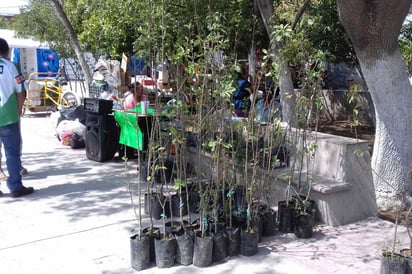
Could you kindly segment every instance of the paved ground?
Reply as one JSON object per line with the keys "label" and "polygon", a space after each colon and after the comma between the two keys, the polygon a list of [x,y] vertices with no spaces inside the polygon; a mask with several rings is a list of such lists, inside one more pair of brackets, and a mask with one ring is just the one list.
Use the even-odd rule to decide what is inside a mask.
{"label": "paved ground", "polygon": [[[127,184],[131,183],[133,193],[136,188],[135,163],[130,163],[127,168],[124,163],[112,161],[103,163],[91,161],[86,158],[84,149],[76,150],[60,144],[54,134],[51,118],[36,116],[22,118],[24,146],[23,151],[23,162],[30,174],[24,178],[24,185],[35,187],[35,193],[24,198],[12,199],[4,182],[0,187],[5,194],[0,200],[1,217],[0,222],[0,273],[11,274],[47,274],[134,273],[130,266],[129,237],[136,224]],[[139,273],[259,273],[263,274],[276,273],[379,273],[380,249],[393,238],[394,230],[392,223],[373,217],[360,222],[335,228],[323,226],[316,227],[313,239],[304,240],[295,238],[293,234],[280,234],[265,238],[260,244],[258,255],[251,257],[235,256],[222,263],[203,268],[176,265],[167,269],[158,269],[155,265]],[[400,246],[407,246],[409,241],[404,227],[400,227]],[[149,223],[146,217],[143,222]]]}

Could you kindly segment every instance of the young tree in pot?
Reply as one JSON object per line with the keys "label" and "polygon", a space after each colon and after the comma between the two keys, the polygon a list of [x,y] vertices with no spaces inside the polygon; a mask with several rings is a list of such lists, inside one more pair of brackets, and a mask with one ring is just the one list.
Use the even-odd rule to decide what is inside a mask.
{"label": "young tree in pot", "polygon": [[[226,72],[227,69],[224,64],[217,64],[210,56],[222,51],[224,41],[217,38],[221,35],[219,32],[220,22],[213,22],[220,19],[215,16],[209,16],[211,32],[208,38],[207,45],[212,45],[212,48],[206,48],[205,65],[201,67],[206,74],[210,73],[212,77],[203,77],[200,81],[202,84],[198,98],[199,110],[196,116],[199,141],[199,162],[203,161],[200,158],[203,153],[211,154],[213,169],[210,174],[214,173],[214,176],[198,176],[198,178],[207,177],[209,182],[205,184],[199,181],[200,208],[201,232],[200,237],[196,237],[195,243],[194,264],[197,265],[197,242],[203,241],[207,242],[207,245],[212,247],[211,255],[213,256],[213,240],[210,245],[208,231],[210,231],[208,218],[212,216],[215,232],[218,232],[220,212],[217,205],[225,206],[225,181],[223,177],[225,166],[226,157],[224,153],[225,149],[229,144],[224,137],[224,125],[230,121],[231,112],[227,108],[231,101],[232,92],[232,88],[229,84],[229,77]],[[212,263],[208,258],[202,266]],[[211,208],[213,204],[217,207]],[[223,156],[222,160],[219,156]]]}
{"label": "young tree in pot", "polygon": [[[196,157],[194,160],[196,163],[196,167],[197,189],[199,201],[199,217],[198,222],[199,228],[195,235],[194,242],[193,265],[200,267],[204,267],[209,266],[212,262],[213,241],[212,237],[208,234],[208,216],[210,204],[210,189],[211,185],[209,180],[205,180],[208,176],[204,174],[208,172],[203,169],[202,162],[203,164],[203,143],[206,138],[207,132],[206,128],[206,123],[210,114],[207,108],[204,107],[208,105],[208,93],[204,91],[209,90],[209,87],[210,82],[206,79],[202,82],[195,82],[193,89],[196,95],[197,101],[197,108],[198,110],[195,115],[195,122],[194,126],[197,133],[195,136],[196,138],[196,143],[201,145],[196,146]],[[199,64],[198,65],[195,66],[204,67]]]}
{"label": "young tree in pot", "polygon": [[[187,169],[186,146],[186,142],[184,126],[180,130],[176,128],[171,128],[171,132],[173,137],[172,141],[175,147],[176,178],[174,181],[174,187],[178,192],[178,205],[177,209],[174,201],[172,213],[176,213],[180,218],[181,228],[184,232],[176,235],[177,246],[176,247],[176,262],[183,265],[187,265],[192,264],[193,260],[194,242],[193,243],[192,231],[188,229],[189,226],[184,225],[184,215],[186,215],[188,211],[188,203],[189,199],[188,195],[187,178],[186,167]],[[184,117],[180,117],[180,120],[185,126]],[[191,224],[190,215],[188,224]]]}
{"label": "young tree in pot", "polygon": [[208,266],[212,263],[213,245],[213,238],[209,235],[208,228],[209,224],[208,217],[208,213],[210,209],[210,184],[200,180],[198,182],[200,201],[199,220],[198,218],[199,226],[199,231],[195,235],[194,246],[193,261],[193,265],[200,267],[204,267]]}
{"label": "young tree in pot", "polygon": [[311,208],[314,208],[310,203],[306,197],[302,197],[299,195],[297,195],[295,201],[295,213],[294,232],[297,238],[310,238],[312,237],[314,222],[314,213]]}
{"label": "young tree in pot", "polygon": [[226,199],[227,203],[226,210],[224,210],[226,216],[225,218],[227,221],[226,231],[227,239],[227,256],[233,256],[238,255],[240,251],[240,228],[235,226],[233,220],[233,210],[235,206],[234,202],[237,185],[236,174],[236,147],[233,142],[234,138],[234,123],[229,123],[229,127],[228,131],[230,135],[229,134],[230,145],[228,148],[230,160],[229,162],[230,164],[226,166],[224,178],[225,178],[226,184],[228,190],[226,194]]}
{"label": "young tree in pot", "polygon": [[[298,175],[295,188],[292,188],[294,194],[291,198],[294,209],[294,220],[293,231],[298,238],[311,238],[315,219],[315,212],[314,201],[309,199],[311,191],[313,179],[310,174],[312,169],[311,163],[314,163],[314,156],[317,149],[316,138],[316,132],[317,128],[315,126],[314,139],[312,133],[311,126],[313,122],[311,119],[312,114],[315,112],[314,109],[320,109],[320,101],[316,99],[317,93],[317,89],[316,88],[311,91],[314,93],[307,96],[302,92],[297,101],[297,107],[299,115],[298,120],[299,130],[297,130],[298,134],[296,149],[297,151],[295,164],[297,165]],[[319,113],[316,114],[316,124],[319,118]],[[306,167],[306,171],[302,169]]]}
{"label": "young tree in pot", "polygon": [[187,184],[187,175],[186,138],[185,133],[186,135],[186,118],[184,114],[187,107],[183,103],[177,108],[179,109],[176,121],[173,126],[169,128],[172,137],[171,144],[172,145],[171,150],[173,151],[174,161],[174,171],[175,175],[174,182],[174,188],[177,192],[177,196],[172,196],[173,200],[171,201],[172,207],[172,215],[180,217],[180,222],[183,226],[183,218],[187,213],[188,209],[187,196],[188,191]]}
{"label": "young tree in pot", "polygon": [[[140,205],[140,201],[142,200],[142,184],[146,182],[146,178],[143,178],[144,174],[141,170],[139,170],[137,183],[138,187],[137,193],[138,201],[138,209],[136,213],[136,204],[133,197],[134,196],[131,189],[131,184],[129,178],[127,183],[131,202],[132,204],[135,215],[138,221],[138,227],[136,233],[130,237],[130,242],[131,262],[132,268],[139,271],[147,268],[150,266],[151,252],[150,254],[151,246],[151,240],[144,232],[142,228],[142,209]],[[139,168],[141,169],[143,165],[142,153],[138,150],[138,158]],[[125,163],[125,170],[128,178],[128,164],[127,154],[123,159]]]}
{"label": "young tree in pot", "polygon": [[[151,222],[151,226],[147,230],[152,235],[147,235],[152,239],[152,244],[150,248],[154,253],[154,260],[159,268],[169,267],[174,264],[175,250],[175,239],[167,233],[165,223],[169,212],[167,194],[169,194],[169,189],[166,184],[166,175],[165,152],[166,148],[164,143],[166,139],[160,122],[160,116],[156,115],[153,118],[152,130],[150,137],[150,142],[148,143],[147,154],[148,175],[147,178],[148,183],[147,190],[149,206],[147,207]],[[154,227],[153,226],[153,218],[161,219],[162,223],[162,227],[161,231]]]}
{"label": "young tree in pot", "polygon": [[[156,266],[160,268],[165,268],[173,266],[173,265],[175,261],[176,247],[176,240],[174,235],[172,234],[161,234],[161,237],[155,239],[155,250],[156,258],[155,256]],[[166,217],[167,216],[162,216],[163,221]]]}
{"label": "young tree in pot", "polygon": [[[137,185],[137,203],[135,200],[131,187],[132,186],[129,177],[127,151],[125,148],[126,153],[122,159],[124,160],[127,180],[127,184],[130,196],[131,203],[138,223],[138,226],[134,235],[130,238],[132,266],[134,269],[141,270],[148,267],[148,259],[150,263],[151,251],[150,238],[146,233],[146,229],[143,229],[142,224],[142,207],[140,206],[142,199],[143,187],[144,183],[148,187],[147,181],[146,156],[146,151],[144,151],[144,142],[148,141],[141,138],[137,138],[137,143],[133,143],[138,152],[137,159],[138,168]],[[117,118],[122,117],[128,117],[125,120],[125,129],[134,127],[137,132],[136,136],[140,136],[139,132],[140,128],[136,128],[136,124],[140,118],[137,111],[135,114],[129,114],[118,112],[119,116],[116,116]],[[142,119],[146,119],[144,124],[148,127],[141,130],[148,132],[151,130],[151,116],[147,116]],[[153,231],[153,223],[151,222],[152,225],[149,231]]]}
{"label": "young tree in pot", "polygon": [[[313,179],[310,175],[309,159],[313,160],[314,155],[317,148],[316,143],[312,142],[307,143],[306,138],[303,138],[303,144],[304,148],[302,154],[302,160],[305,159],[308,161],[306,162],[307,169],[305,173],[305,180],[302,180],[302,171],[300,170],[298,179],[297,188],[300,190],[294,194],[292,197],[294,208],[295,213],[294,230],[296,237],[301,238],[311,238],[312,236],[315,219],[315,215],[316,211],[315,206],[315,202],[309,199],[310,196]],[[305,136],[306,132],[302,135]]]}
{"label": "young tree in pot", "polygon": [[[174,177],[175,163],[171,158],[170,151],[171,145],[170,147],[171,142],[170,135],[169,138],[166,138],[166,161],[173,161],[173,164],[171,170],[171,176],[168,178],[164,172],[161,173],[163,177],[160,189],[160,197],[163,197],[160,201],[161,207],[163,212],[161,216],[162,224],[162,232],[160,238],[156,239],[155,240],[156,265],[160,268],[167,268],[173,266],[175,261],[176,249],[176,240],[175,236],[172,232],[174,228],[174,224],[171,201],[173,187],[172,186],[172,182],[174,181]],[[170,231],[167,230],[167,226],[166,221],[168,217],[168,214],[170,214]]]}
{"label": "young tree in pot", "polygon": [[393,241],[391,247],[386,247],[382,249],[382,253],[380,269],[380,273],[383,274],[402,273],[406,273],[407,268],[408,264],[407,258],[401,254],[400,250],[397,250],[397,237],[398,229],[399,215],[401,210],[401,206],[398,206],[396,213],[394,233]]}
{"label": "young tree in pot", "polygon": [[[262,127],[263,131],[260,138],[259,152],[260,168],[262,168],[259,178],[260,183],[257,191],[259,196],[263,203],[259,209],[259,213],[262,214],[263,218],[262,236],[271,236],[275,234],[276,228],[276,211],[271,207],[273,194],[273,190],[271,184],[272,182],[267,179],[269,174],[275,174],[277,168],[282,168],[288,165],[288,153],[285,148],[284,139],[285,134],[282,130],[280,124],[280,119],[274,119],[269,117],[268,124]],[[270,114],[274,116],[274,113]]]}
{"label": "young tree in pot", "polygon": [[[259,231],[259,226],[257,220],[257,208],[255,202],[255,194],[257,187],[257,169],[258,159],[257,138],[252,114],[250,114],[245,126],[246,129],[243,133],[246,145],[244,157],[243,170],[243,185],[245,190],[244,194],[247,207],[246,210],[246,228],[241,231],[241,241],[240,254],[246,256],[252,256],[258,253]],[[251,113],[253,113],[253,109],[252,107]]]}
{"label": "young tree in pot", "polygon": [[[404,196],[401,200],[404,205],[402,210],[406,210],[407,206],[409,206],[404,216],[405,224],[406,227],[409,240],[409,246],[400,250],[400,254],[406,259],[406,273],[408,274],[412,273],[412,233],[411,229],[412,221],[411,222],[412,205],[407,205],[407,203],[404,203]],[[412,167],[411,167],[408,172],[408,178],[412,178]],[[397,219],[399,219],[400,212],[397,212],[397,216],[396,214]],[[400,195],[405,195],[407,193],[403,193]],[[404,192],[405,191],[405,187],[404,186],[403,191]]]}
{"label": "young tree in pot", "polygon": [[213,248],[212,261],[217,262],[221,261],[227,257],[227,237],[225,229],[226,221],[223,217],[224,215],[226,197],[225,196],[226,188],[223,177],[226,163],[225,148],[229,146],[229,144],[225,144],[224,140],[222,136],[223,132],[221,131],[216,133],[215,140],[209,141],[207,144],[208,149],[211,151],[211,155],[214,173],[211,177],[212,191],[212,203],[211,212],[210,229],[213,240]]}
{"label": "young tree in pot", "polygon": [[409,244],[408,248],[401,249],[400,251],[401,255],[405,257],[407,260],[406,269],[406,273],[408,274],[412,274],[412,238],[411,225],[410,216],[412,209],[412,205],[410,205],[408,210],[405,216],[407,232],[409,239]]}
{"label": "young tree in pot", "polygon": [[[193,264],[197,266],[204,267],[210,265],[213,260],[214,248],[214,239],[212,231],[217,229],[218,221],[217,201],[220,190],[217,185],[215,176],[213,174],[216,169],[216,166],[212,166],[214,167],[207,171],[209,172],[207,183],[200,179],[198,182],[198,188],[200,201],[199,214],[199,219],[200,231],[195,237]],[[215,121],[212,119],[208,119],[206,123],[208,131],[201,138],[209,141],[203,141],[203,150],[199,152],[199,156],[206,151],[212,154],[212,163],[217,159],[213,157],[215,146],[212,144],[216,144],[214,140],[213,128],[211,125]]]}
{"label": "young tree in pot", "polygon": [[[179,200],[180,204],[179,208],[180,212],[180,218],[181,228],[183,233],[176,234],[177,247],[176,250],[176,262],[183,265],[188,265],[192,264],[193,260],[193,254],[194,248],[193,235],[191,229],[188,228],[191,223],[190,218],[187,225],[185,225],[183,217],[184,215],[184,210],[183,212],[184,204],[188,202],[187,195],[185,195],[185,201],[181,191],[182,186],[188,187],[185,182],[180,182],[178,178],[175,181],[175,186],[179,185]],[[186,206],[186,212],[188,210]]]}
{"label": "young tree in pot", "polygon": [[[410,259],[406,251],[402,252],[398,247],[399,243],[398,240],[398,228],[400,220],[400,212],[404,209],[405,205],[405,194],[407,186],[404,184],[399,194],[402,197],[398,200],[402,201],[397,205],[396,211],[394,231],[393,238],[391,245],[383,248],[382,253],[380,269],[380,274],[399,273],[409,273],[406,271],[410,268],[409,263]],[[410,235],[409,226],[407,226],[408,236],[411,237]],[[406,214],[409,215],[411,208],[411,206]]]}
{"label": "young tree in pot", "polygon": [[[286,189],[286,201],[279,205],[280,228],[287,232],[294,232],[295,225],[294,222],[296,213],[306,215],[312,213],[306,210],[306,207],[311,204],[310,195],[312,180],[310,173],[312,169],[313,160],[317,147],[316,142],[318,125],[323,104],[320,71],[322,70],[321,60],[325,59],[323,52],[314,52],[310,51],[305,51],[307,60],[315,60],[309,65],[302,65],[299,71],[300,76],[300,90],[296,94],[296,103],[294,111],[297,118],[297,128],[289,128],[288,144],[294,157],[290,170],[290,174],[288,177],[289,183]],[[292,220],[288,223],[282,214],[285,207]],[[312,222],[305,222],[308,226],[308,231],[310,226],[313,226],[313,219]],[[305,198],[301,199],[299,193],[305,193]],[[308,217],[298,217],[305,220]],[[284,226],[284,222],[291,225]],[[300,59],[295,61],[301,63]],[[306,179],[301,178],[306,175]],[[296,199],[292,199],[294,194]]]}
{"label": "young tree in pot", "polygon": [[[150,265],[150,239],[144,235],[143,231],[141,227],[141,210],[139,205],[138,215],[139,225],[136,233],[130,237],[131,260],[132,268],[139,271],[148,268]],[[136,214],[135,206],[134,210]],[[140,193],[140,186],[139,191]]]}
{"label": "young tree in pot", "polygon": [[[207,185],[199,181],[200,208],[200,212],[202,237],[209,238],[207,230],[213,231],[212,239],[216,239],[212,243],[212,260],[217,261],[221,261],[223,257],[226,257],[227,251],[227,247],[224,243],[226,240],[226,234],[221,229],[221,221],[222,213],[226,207],[225,196],[226,189],[225,182],[225,171],[227,158],[226,154],[230,143],[226,141],[224,129],[226,124],[230,119],[231,114],[226,108],[228,102],[231,95],[224,80],[225,79],[215,78],[213,83],[212,94],[214,100],[210,102],[205,112],[199,112],[199,119],[203,113],[207,116],[199,120],[203,129],[201,139],[202,147],[199,147],[199,155],[206,153],[210,155],[211,162],[213,167],[209,171],[209,179]],[[218,248],[222,256],[216,256]],[[211,223],[214,227],[209,227]]]}
{"label": "young tree in pot", "polygon": [[240,250],[240,232],[241,228],[239,227],[235,227],[233,224],[233,215],[232,210],[234,206],[233,203],[235,191],[234,190],[234,186],[232,186],[229,182],[228,187],[229,185],[228,190],[229,189],[226,195],[228,203],[228,223],[226,228],[227,242],[228,243],[227,248],[227,255],[230,256],[234,256],[239,254]]}

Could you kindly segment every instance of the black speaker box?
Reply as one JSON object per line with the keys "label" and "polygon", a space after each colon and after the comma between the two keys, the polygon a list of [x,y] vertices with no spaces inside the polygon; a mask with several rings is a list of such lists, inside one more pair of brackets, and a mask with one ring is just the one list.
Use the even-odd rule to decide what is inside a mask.
{"label": "black speaker box", "polygon": [[86,138],[85,142],[86,150],[86,155],[88,159],[96,161],[101,162],[112,159],[118,149],[119,145],[119,129],[116,123],[115,119],[113,115],[100,115],[95,113],[87,112],[86,115]]}

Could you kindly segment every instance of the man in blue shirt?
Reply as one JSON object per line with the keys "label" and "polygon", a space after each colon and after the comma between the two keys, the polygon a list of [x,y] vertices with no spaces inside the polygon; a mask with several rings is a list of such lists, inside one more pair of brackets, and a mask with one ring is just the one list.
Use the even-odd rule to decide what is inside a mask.
{"label": "man in blue shirt", "polygon": [[252,85],[248,80],[248,75],[246,69],[247,68],[242,68],[240,72],[238,74],[238,78],[236,81],[236,89],[234,92],[233,96],[235,108],[234,112],[237,117],[246,117],[248,114],[250,107],[250,96],[252,92]]}

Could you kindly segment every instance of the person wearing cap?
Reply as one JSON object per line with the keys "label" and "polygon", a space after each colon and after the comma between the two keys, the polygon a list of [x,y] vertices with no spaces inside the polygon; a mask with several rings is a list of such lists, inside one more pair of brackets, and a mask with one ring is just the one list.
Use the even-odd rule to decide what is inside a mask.
{"label": "person wearing cap", "polygon": [[8,174],[7,183],[11,197],[16,198],[33,193],[34,189],[31,187],[25,187],[22,182],[22,177],[20,172],[21,166],[21,153],[20,148],[21,146],[20,117],[25,99],[25,95],[23,85],[24,79],[15,66],[7,57],[9,53],[9,47],[7,41],[1,38],[0,39],[0,137],[3,142],[6,160]]}

